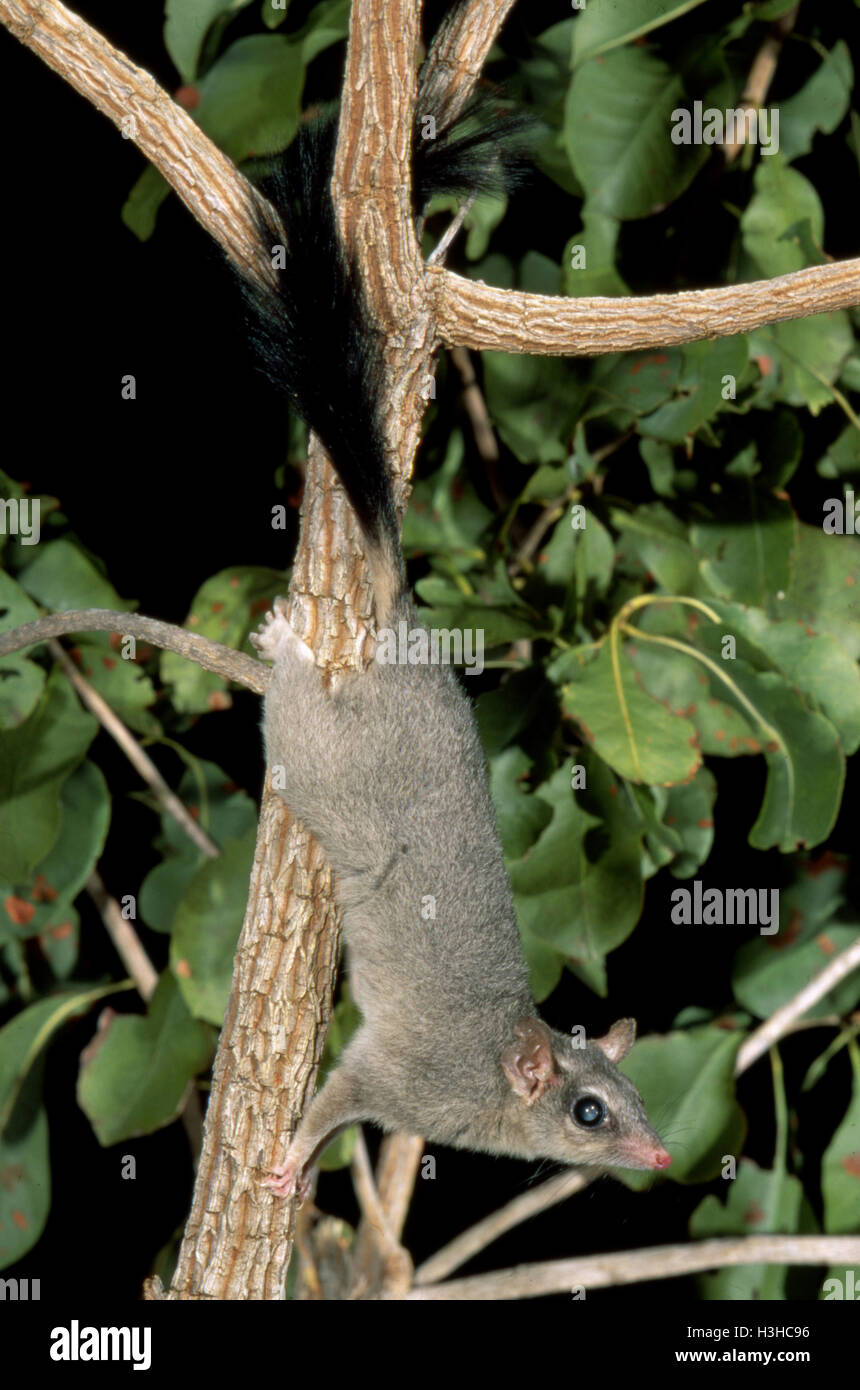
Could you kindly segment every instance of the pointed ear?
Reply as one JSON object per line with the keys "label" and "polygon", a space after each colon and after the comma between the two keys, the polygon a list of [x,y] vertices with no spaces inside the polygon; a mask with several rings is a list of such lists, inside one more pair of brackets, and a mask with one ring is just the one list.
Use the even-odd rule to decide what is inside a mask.
{"label": "pointed ear", "polygon": [[609,1060],[616,1063],[624,1058],[630,1051],[635,1041],[636,1035],[636,1023],[634,1019],[626,1018],[615,1022],[604,1037],[591,1040],[592,1044],[601,1049]]}
{"label": "pointed ear", "polygon": [[552,1035],[550,1029],[538,1017],[526,1017],[517,1023],[514,1030],[515,1041],[502,1051],[501,1064],[512,1090],[524,1099],[527,1105],[532,1106],[550,1087],[560,1084],[552,1047]]}

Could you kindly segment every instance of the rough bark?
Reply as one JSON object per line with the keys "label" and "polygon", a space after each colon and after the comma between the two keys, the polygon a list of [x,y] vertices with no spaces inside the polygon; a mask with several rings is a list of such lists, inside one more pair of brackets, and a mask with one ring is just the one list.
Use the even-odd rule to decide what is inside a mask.
{"label": "rough bark", "polygon": [[[278,1161],[311,1095],[332,1005],[341,923],[331,895],[331,878],[316,844],[292,821],[280,797],[265,793],[249,899],[238,950],[231,997],[220,1040],[193,1204],[169,1298],[280,1298],[292,1248],[295,1208],[258,1185],[260,1177]],[[421,264],[411,220],[409,166],[419,16],[411,0],[388,2],[377,19],[375,0],[356,0],[353,6],[333,190],[344,239],[358,260],[370,311],[388,335],[385,431],[393,474],[401,481],[408,477],[420,429],[420,392],[436,340],[429,310],[420,304]],[[314,649],[319,663],[335,671],[361,666],[371,599],[354,523],[343,492],[317,441],[312,441],[299,548],[289,596],[290,620]]]}

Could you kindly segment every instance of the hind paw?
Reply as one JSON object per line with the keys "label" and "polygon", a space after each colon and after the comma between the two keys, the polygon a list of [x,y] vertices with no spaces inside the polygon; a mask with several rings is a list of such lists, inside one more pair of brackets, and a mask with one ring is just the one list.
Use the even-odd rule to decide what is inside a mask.
{"label": "hind paw", "polygon": [[272,1170],[273,1175],[261,1179],[261,1185],[268,1188],[281,1198],[286,1198],[295,1195],[300,1207],[308,1197],[311,1189],[311,1174],[304,1170],[299,1160],[291,1158],[289,1152],[284,1162]]}
{"label": "hind paw", "polygon": [[285,599],[277,598],[273,605],[274,611],[267,612],[258,632],[250,634],[250,640],[257,649],[262,659],[274,662],[290,660],[313,662],[313,654],[311,650],[294,631],[290,625],[287,616]]}

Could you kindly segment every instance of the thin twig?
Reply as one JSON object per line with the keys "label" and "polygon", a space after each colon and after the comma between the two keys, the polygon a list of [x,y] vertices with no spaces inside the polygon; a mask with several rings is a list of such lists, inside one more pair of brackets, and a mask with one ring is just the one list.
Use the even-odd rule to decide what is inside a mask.
{"label": "thin twig", "polygon": [[577,492],[577,484],[571,484],[565,491],[561,498],[557,498],[543,509],[531,526],[509,565],[508,570],[510,576],[514,577],[523,569],[530,570],[532,558],[540,546],[548,530],[564,515],[567,505]]}
{"label": "thin twig", "polygon": [[425,1151],[425,1141],[423,1137],[402,1133],[387,1136],[383,1141],[378,1158],[376,1179],[381,1201],[391,1229],[398,1238],[402,1233],[412,1196],[419,1166]]}
{"label": "thin twig", "polygon": [[[159,977],[132,924],[123,916],[121,907],[115,898],[109,894],[97,870],[93,870],[87,879],[86,890],[100,914],[109,936],[128,973],[132,979],[141,998],[148,1003],[154,993]],[[203,1121],[200,1095],[195,1085],[189,1083],[179,1117],[184,1127],[195,1167],[201,1150]]]}
{"label": "thin twig", "polygon": [[[522,568],[531,569],[531,561],[546,533],[562,516],[567,505],[576,496],[578,484],[572,482],[562,496],[547,504],[530,528],[509,566],[509,576],[514,577]],[[635,432],[631,429],[624,432],[592,452],[591,459],[595,467],[622,447]],[[595,473],[592,478],[592,487],[595,494],[600,494],[604,475]]]}
{"label": "thin twig", "polygon": [[778,1009],[744,1041],[737,1055],[735,1073],[739,1075],[748,1069],[791,1029],[794,1023],[849,974],[860,966],[860,933],[857,938],[791,999]]}
{"label": "thin twig", "polygon": [[56,637],[88,631],[102,631],[135,637],[193,661],[205,669],[263,695],[271,681],[271,669],[258,660],[186,629],[159,620],[128,613],[97,609],[67,611],[49,615],[5,632],[0,637],[0,657]]}
{"label": "thin twig", "polygon": [[[395,1296],[395,1291],[404,1292],[409,1288],[412,1276],[412,1260],[392,1230],[375,1183],[362,1130],[360,1127],[351,1166],[354,1189],[362,1211],[363,1218],[372,1233],[376,1250],[381,1256],[385,1271],[385,1291]],[[350,1298],[361,1298],[374,1280],[374,1272],[363,1263],[353,1266]]]}
{"label": "thin twig", "polygon": [[461,206],[427,259],[427,264],[443,264],[447,251],[463,224],[474,203],[476,195],[472,194]]}
{"label": "thin twig", "polygon": [[[786,38],[794,27],[800,7],[798,3],[775,21],[766,36],[751,65],[740,106],[758,110],[763,106],[775,74],[780,54]],[[730,164],[744,147],[746,141],[730,141],[723,146],[723,156],[726,164]]]}
{"label": "thin twig", "polygon": [[435,1253],[415,1270],[414,1285],[419,1286],[440,1281],[515,1226],[556,1205],[587,1186],[591,1180],[590,1171],[569,1169],[521,1195],[465,1231]]}
{"label": "thin twig", "polygon": [[860,1262],[860,1236],[801,1236],[763,1235],[736,1239],[721,1239],[521,1266],[469,1278],[413,1289],[406,1297],[407,1301],[446,1300],[501,1300],[527,1298],[569,1291],[576,1292],[675,1277],[716,1269],[749,1264],[851,1266]]}
{"label": "thin twig", "polygon": [[111,707],[78,670],[69,656],[54,638],[48,641],[50,650],[78,692],[82,700],[117,743],[131,763],[154,793],[164,811],[170,814],[192,842],[209,858],[219,858],[220,850],[168,785],[150,758]]}
{"label": "thin twig", "polygon": [[148,1003],[160,978],[131,923],[123,917],[119,903],[108,892],[98,872],[94,869],[86,880],[86,890],[100,914],[108,934],[125,968],[132,979],[141,998]]}
{"label": "thin twig", "polygon": [[470,355],[466,349],[457,347],[451,350],[451,359],[459,374],[463,385],[462,400],[470,421],[476,446],[480,457],[488,464],[497,464],[500,454],[499,447],[484,397],[479,384]]}
{"label": "thin twig", "polygon": [[[421,1137],[397,1133],[385,1137],[380,1148],[375,1184],[386,1227],[396,1242],[400,1239],[412,1196],[416,1174],[424,1151],[424,1141]],[[365,1217],[360,1223],[353,1247],[351,1288],[384,1292],[390,1285],[392,1274],[388,1267],[384,1252],[380,1252],[370,1221]],[[395,1265],[395,1277],[400,1273]]]}
{"label": "thin twig", "polygon": [[372,1227],[377,1238],[386,1249],[390,1250],[398,1244],[389,1226],[387,1216],[382,1206],[374,1178],[362,1129],[359,1125],[351,1166],[354,1190],[364,1217]]}

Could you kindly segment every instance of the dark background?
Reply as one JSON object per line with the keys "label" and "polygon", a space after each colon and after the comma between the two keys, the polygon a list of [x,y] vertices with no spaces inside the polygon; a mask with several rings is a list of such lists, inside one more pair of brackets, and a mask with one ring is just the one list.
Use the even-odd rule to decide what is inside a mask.
{"label": "dark background", "polygon": [[[114,586],[147,614],[182,623],[199,583],[227,565],[289,566],[294,538],[270,530],[270,507],[283,496],[274,479],[286,453],[286,421],[246,352],[241,312],[218,251],[173,195],[161,209],[153,239],[142,246],[120,221],[120,208],[145,162],[134,146],[5,31],[0,31],[0,105],[6,146],[3,221],[6,471],[38,492],[56,495],[82,543],[105,560]],[[71,1277],[97,1288],[108,1265],[116,1297],[134,1299],[157,1252],[184,1223],[193,1173],[181,1125],[105,1152],[74,1099],[79,1052],[93,1034],[93,1016],[65,1028],[49,1052],[47,1078],[55,1191],[43,1240],[11,1274],[42,1278],[43,1297]],[[584,1015],[595,1034],[624,1014],[637,1016],[641,1033],[666,1030],[685,1004],[721,1009],[731,998],[729,977],[739,933],[669,928],[662,883],[649,888],[644,921],[610,960],[611,1008],[568,976],[544,1009],[553,1024]],[[641,1196],[606,1178],[572,1201],[513,1231],[463,1272],[552,1257],[685,1240],[687,1219],[705,1191],[665,1182]],[[536,1180],[529,1165],[437,1150],[438,1180],[418,1185],[405,1238],[416,1262]],[[707,166],[685,196],[689,241],[668,240],[660,215],[636,225],[626,272],[635,292],[705,286],[732,229],[714,171]],[[760,759],[721,764],[714,853],[702,873],[708,885],[785,883],[789,864],[778,854],[754,854],[745,841],[765,776]],[[140,785],[109,739],[101,734],[94,750],[115,795],[115,817],[101,868],[109,888],[128,874],[137,883],[152,864],[150,812],[127,796]],[[514,202],[492,245],[516,258],[532,248],[557,260],[578,219],[578,203],[537,173],[525,196]],[[232,710],[200,720],[187,734],[188,749],[217,762],[256,799],[262,776],[256,697],[237,692]],[[845,1052],[810,1096],[798,1099],[799,1080],[824,1043],[814,1030],[782,1044],[787,1079],[807,1162],[814,1162],[831,1137],[817,1115],[843,1113],[851,1085]],[[87,2],[76,9],[171,91],[179,82],[161,42],[162,3]],[[857,182],[855,157],[828,142],[829,159],[800,162],[825,202],[828,253],[840,258],[858,254],[856,203],[843,194]],[[809,468],[842,426],[834,411],[816,420],[803,413],[807,459],[790,485],[801,518],[820,525],[822,500],[835,488]],[[746,1154],[769,1167],[774,1141],[769,1068],[762,1062],[740,1083],[740,1099],[751,1121]],[[437,466],[441,443],[461,413],[457,385],[442,369],[437,410],[417,472]],[[506,26],[502,45],[514,60],[531,35],[564,17],[558,6],[528,0]],[[83,905],[81,979],[116,973],[117,965],[98,919]],[[606,488],[635,499],[648,488],[633,443],[617,455]],[[815,56],[799,43],[786,49],[771,97],[794,92],[814,64]],[[343,49],[338,46],[312,65],[305,103],[336,94]],[[353,1222],[357,1213],[347,1172],[322,1175],[321,1207]],[[850,853],[856,839],[857,795],[850,768],[848,791],[829,849]],[[829,47],[856,17],[855,7],[840,3],[817,16],[820,41]],[[654,1285],[588,1296],[630,1303],[666,1287]],[[796,1270],[794,1296],[815,1297],[819,1271]],[[145,944],[159,967],[165,960],[166,940],[144,930]],[[175,783],[181,767],[169,750],[155,750],[156,761]],[[138,1181],[120,1181],[120,1154],[136,1154]],[[118,382],[128,372],[137,378],[137,401],[121,401]],[[489,497],[476,455],[466,462],[480,495]],[[696,14],[669,30],[679,42],[695,33]],[[230,35],[256,29],[254,9],[240,16]],[[695,1297],[694,1284],[674,1281],[673,1295]],[[750,57],[763,34],[759,27],[750,38]]]}

